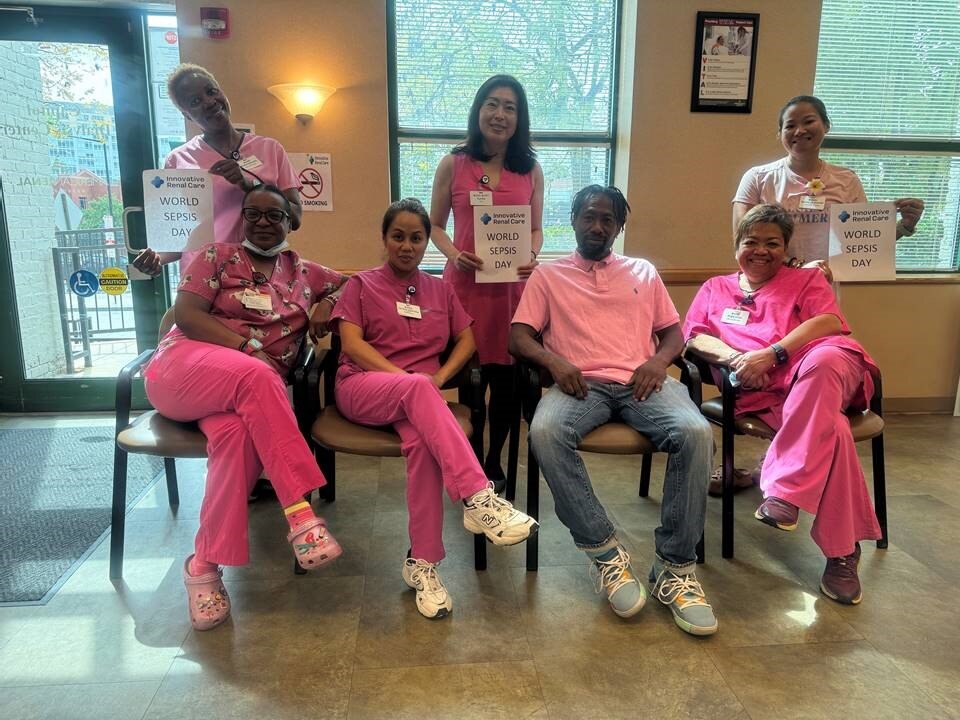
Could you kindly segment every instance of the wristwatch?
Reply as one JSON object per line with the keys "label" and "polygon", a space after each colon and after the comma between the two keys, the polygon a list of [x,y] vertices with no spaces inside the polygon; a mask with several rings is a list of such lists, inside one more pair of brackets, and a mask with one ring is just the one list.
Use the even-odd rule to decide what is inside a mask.
{"label": "wristwatch", "polygon": [[778,343],[774,343],[769,347],[775,352],[776,362],[777,365],[782,365],[787,363],[789,357],[787,352],[785,348]]}
{"label": "wristwatch", "polygon": [[242,342],[238,349],[248,355],[252,355],[257,352],[262,350],[263,346],[262,342],[255,338],[251,338]]}

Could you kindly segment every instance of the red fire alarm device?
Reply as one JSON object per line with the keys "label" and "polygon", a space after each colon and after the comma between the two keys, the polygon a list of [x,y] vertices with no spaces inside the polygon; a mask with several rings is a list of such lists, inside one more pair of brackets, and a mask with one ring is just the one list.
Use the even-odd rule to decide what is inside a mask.
{"label": "red fire alarm device", "polygon": [[229,20],[229,10],[225,8],[200,7],[201,23],[201,27],[204,37],[215,39],[224,39],[229,38],[230,33]]}

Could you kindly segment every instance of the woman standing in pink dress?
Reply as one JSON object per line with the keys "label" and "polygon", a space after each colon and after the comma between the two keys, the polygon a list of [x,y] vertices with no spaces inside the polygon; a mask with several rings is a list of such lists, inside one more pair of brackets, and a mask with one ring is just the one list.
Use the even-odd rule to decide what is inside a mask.
{"label": "woman standing in pink dress", "polygon": [[[512,406],[512,358],[507,349],[511,321],[523,289],[523,283],[475,283],[475,271],[483,268],[483,260],[475,253],[474,230],[474,205],[529,205],[531,209],[531,256],[528,262],[518,268],[518,275],[525,279],[537,264],[537,256],[542,245],[543,175],[530,142],[529,112],[525,91],[516,79],[508,75],[497,75],[488,79],[477,92],[470,110],[466,140],[441,160],[434,178],[430,218],[433,225],[431,240],[447,259],[443,277],[452,284],[462,305],[475,322],[473,329],[482,367],[484,386],[490,389],[489,415],[490,435],[484,470],[488,478],[498,483],[505,479],[499,457],[509,432]],[[452,241],[446,230],[451,208],[454,215],[454,237]]]}

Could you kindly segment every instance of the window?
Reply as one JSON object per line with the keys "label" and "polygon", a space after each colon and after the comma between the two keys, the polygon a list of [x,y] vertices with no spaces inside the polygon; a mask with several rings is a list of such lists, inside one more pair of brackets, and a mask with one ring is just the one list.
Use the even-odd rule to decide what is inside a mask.
{"label": "window", "polygon": [[832,128],[824,143],[826,160],[852,168],[859,175],[869,199],[921,197],[927,206],[915,235],[897,243],[897,268],[902,271],[956,271],[960,262],[958,256],[960,209],[960,5],[954,0],[823,0],[815,92],[825,103],[831,117]]}
{"label": "window", "polygon": [[[533,138],[545,179],[543,229],[545,254],[566,254],[576,245],[568,218],[573,194],[587,183],[607,184],[611,181],[615,108],[616,41],[618,30],[618,0],[393,0],[391,37],[393,113],[392,182],[394,198],[415,196],[429,206],[434,173],[441,158],[465,137],[467,117],[475,92],[489,76],[500,73],[512,74],[524,85],[528,98]],[[447,228],[452,234],[452,215]],[[438,252],[431,259],[442,260]]]}

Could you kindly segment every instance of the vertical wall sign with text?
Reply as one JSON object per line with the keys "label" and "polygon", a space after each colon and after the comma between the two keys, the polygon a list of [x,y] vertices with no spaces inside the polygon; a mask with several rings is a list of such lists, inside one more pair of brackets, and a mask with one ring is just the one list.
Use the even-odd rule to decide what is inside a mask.
{"label": "vertical wall sign with text", "polygon": [[698,12],[697,16],[691,102],[691,112],[709,112],[750,113],[752,108],[759,18],[759,14],[708,12]]}

